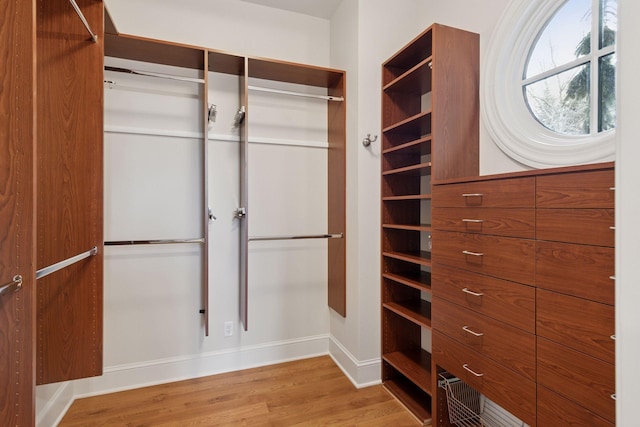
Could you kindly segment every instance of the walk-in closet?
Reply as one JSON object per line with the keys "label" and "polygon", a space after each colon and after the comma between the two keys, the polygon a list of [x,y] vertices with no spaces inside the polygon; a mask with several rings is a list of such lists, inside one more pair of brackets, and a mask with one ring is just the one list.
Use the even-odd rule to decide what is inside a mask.
{"label": "walk-in closet", "polygon": [[560,425],[633,426],[640,387],[631,372],[639,357],[636,259],[640,237],[634,231],[640,209],[635,192],[638,151],[631,118],[638,116],[637,48],[640,29],[632,20],[640,8],[633,0],[489,1],[377,0],[0,0],[0,426],[59,427],[96,424],[307,425],[546,427]]}

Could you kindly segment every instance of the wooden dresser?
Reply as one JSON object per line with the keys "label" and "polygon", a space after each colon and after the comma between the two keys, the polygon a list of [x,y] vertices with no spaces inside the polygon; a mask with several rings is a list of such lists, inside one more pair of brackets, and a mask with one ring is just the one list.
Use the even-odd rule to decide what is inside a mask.
{"label": "wooden dresser", "polygon": [[[603,164],[522,172],[451,181],[433,187],[432,311],[433,345],[432,372],[449,371],[530,426],[582,425],[615,426],[614,339],[614,163]],[[448,416],[434,413],[436,425],[448,425]]]}

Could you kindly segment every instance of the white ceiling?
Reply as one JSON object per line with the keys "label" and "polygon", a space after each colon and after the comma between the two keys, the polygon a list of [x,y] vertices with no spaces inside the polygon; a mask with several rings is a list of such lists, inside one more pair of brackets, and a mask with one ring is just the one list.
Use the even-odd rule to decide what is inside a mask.
{"label": "white ceiling", "polygon": [[248,2],[274,8],[286,10],[299,13],[326,19],[330,19],[333,14],[342,0],[241,0]]}

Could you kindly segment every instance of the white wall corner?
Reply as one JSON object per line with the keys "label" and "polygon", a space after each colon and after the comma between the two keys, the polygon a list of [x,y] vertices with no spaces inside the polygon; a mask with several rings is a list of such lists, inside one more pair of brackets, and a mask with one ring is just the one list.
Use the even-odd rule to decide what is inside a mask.
{"label": "white wall corner", "polygon": [[36,387],[36,427],[49,427],[58,425],[75,399],[73,382],[60,383],[40,386]]}
{"label": "white wall corner", "polygon": [[334,361],[356,388],[363,388],[381,383],[381,359],[378,358],[360,361],[339,342],[332,335],[329,340],[329,354]]}

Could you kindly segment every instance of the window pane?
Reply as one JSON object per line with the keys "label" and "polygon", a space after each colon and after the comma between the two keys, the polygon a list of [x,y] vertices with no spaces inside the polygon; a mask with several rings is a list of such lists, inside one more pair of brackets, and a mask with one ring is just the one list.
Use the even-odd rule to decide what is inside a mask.
{"label": "window pane", "polygon": [[617,1],[613,0],[600,0],[601,4],[600,17],[600,49],[615,44],[617,29]]}
{"label": "window pane", "polygon": [[616,124],[616,105],[615,82],[616,57],[614,53],[600,58],[599,63],[599,131],[604,131],[615,128]]}
{"label": "window pane", "polygon": [[591,9],[591,0],[570,0],[559,9],[546,26],[530,54],[526,68],[525,79],[570,62],[576,58],[590,53]]}
{"label": "window pane", "polygon": [[589,64],[585,64],[528,85],[524,89],[526,101],[532,113],[541,124],[554,131],[565,134],[574,135],[590,134],[590,96],[589,92],[590,86],[590,71]]}

